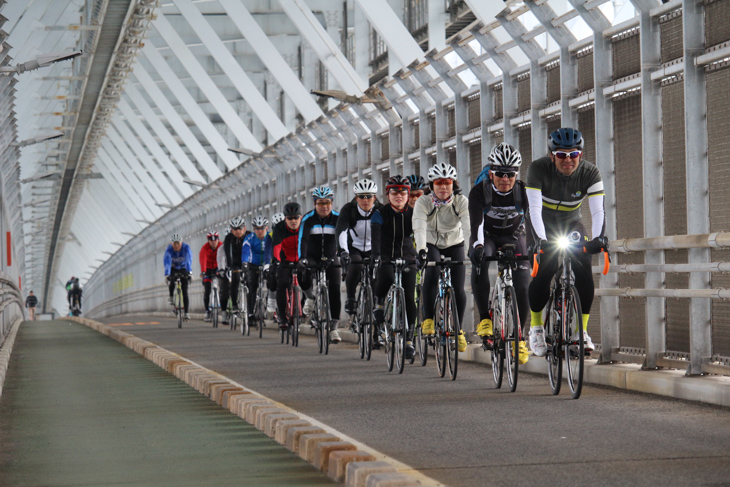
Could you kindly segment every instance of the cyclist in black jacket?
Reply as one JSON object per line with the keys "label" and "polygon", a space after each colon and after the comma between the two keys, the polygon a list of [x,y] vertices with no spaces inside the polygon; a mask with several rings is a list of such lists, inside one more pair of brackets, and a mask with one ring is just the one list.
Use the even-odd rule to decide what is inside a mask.
{"label": "cyclist in black jacket", "polygon": [[[408,205],[410,186],[409,180],[398,175],[390,178],[386,184],[386,193],[389,203],[384,205],[374,213],[371,220],[372,236],[372,260],[376,269],[378,269],[373,291],[376,304],[374,312],[375,318],[375,331],[376,341],[373,348],[379,348],[381,344],[380,328],[384,320],[384,300],[395,278],[394,267],[390,265],[381,265],[381,262],[390,262],[399,258],[415,263],[416,257],[412,224],[413,209]],[[415,323],[416,313],[415,295],[416,273],[415,268],[402,274],[402,283],[406,298],[406,311],[409,324]],[[406,342],[406,358],[412,358],[415,350],[413,344],[413,328],[411,325]]]}
{"label": "cyclist in black jacket", "polygon": [[355,312],[355,294],[357,285],[360,280],[363,267],[362,260],[371,256],[371,236],[370,221],[374,211],[382,206],[376,197],[378,187],[371,179],[362,179],[354,185],[355,198],[343,206],[340,212],[337,223],[336,230],[340,259],[343,265],[347,266],[346,286],[347,296],[345,307],[346,313],[352,316]]}
{"label": "cyclist in black jacket", "polygon": [[[527,198],[525,186],[517,177],[522,161],[519,151],[512,146],[503,142],[493,148],[488,158],[488,166],[483,169],[469,195],[469,210],[471,230],[470,257],[474,266],[471,277],[472,289],[480,317],[477,333],[480,337],[490,337],[493,333],[493,326],[489,315],[490,299],[490,283],[488,273],[490,262],[484,262],[483,257],[493,257],[497,249],[506,244],[516,244],[515,254],[527,256],[527,248],[524,221]],[[529,284],[529,263],[521,260],[513,274],[513,283],[516,293],[520,325],[526,329],[529,318],[528,288]],[[529,355],[525,341],[519,342],[519,361],[523,364],[528,361]],[[477,266],[481,270],[477,276]]]}
{"label": "cyclist in black jacket", "polygon": [[[230,222],[230,232],[224,239],[223,244],[218,249],[217,258],[219,271],[228,270],[241,270],[243,266],[242,259],[242,249],[244,238],[252,232],[246,231],[246,223],[244,217],[235,217]],[[220,282],[220,291],[221,305],[225,308],[230,297],[233,309],[238,308],[238,294],[242,273],[231,273],[230,282],[224,275]],[[227,320],[224,317],[223,324],[227,324]]]}
{"label": "cyclist in black jacket", "polygon": [[[323,185],[312,192],[315,208],[303,216],[299,229],[298,256],[301,267],[305,269],[301,282],[302,291],[307,298],[304,309],[304,314],[311,315],[314,296],[312,286],[314,269],[307,269],[307,265],[317,264],[322,257],[333,259],[335,265],[339,264],[335,231],[339,213],[332,210],[334,194],[331,188]],[[335,321],[339,320],[341,305],[340,289],[341,271],[336,267],[331,267],[326,271],[331,318]],[[330,335],[331,343],[339,343],[341,340],[335,324]]]}

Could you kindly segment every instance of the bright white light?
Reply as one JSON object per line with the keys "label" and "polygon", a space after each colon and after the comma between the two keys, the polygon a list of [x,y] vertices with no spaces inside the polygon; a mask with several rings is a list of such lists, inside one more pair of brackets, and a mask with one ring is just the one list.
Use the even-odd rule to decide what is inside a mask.
{"label": "bright white light", "polygon": [[559,248],[564,249],[568,248],[570,244],[570,239],[566,236],[560,236],[557,242]]}

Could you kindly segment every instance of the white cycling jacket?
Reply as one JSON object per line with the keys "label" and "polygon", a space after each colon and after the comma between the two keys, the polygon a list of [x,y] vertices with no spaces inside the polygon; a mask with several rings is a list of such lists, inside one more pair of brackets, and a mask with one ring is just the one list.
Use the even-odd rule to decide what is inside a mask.
{"label": "white cycling jacket", "polygon": [[430,243],[440,249],[447,248],[470,240],[470,221],[468,207],[468,198],[460,194],[455,194],[451,202],[436,208],[429,194],[418,199],[414,207],[413,222],[414,237],[417,251],[426,249],[426,244]]}

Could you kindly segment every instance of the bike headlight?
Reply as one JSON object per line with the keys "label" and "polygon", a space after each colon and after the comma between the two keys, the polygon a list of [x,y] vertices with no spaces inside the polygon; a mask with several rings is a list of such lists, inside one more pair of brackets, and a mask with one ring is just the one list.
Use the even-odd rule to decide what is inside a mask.
{"label": "bike headlight", "polygon": [[565,249],[569,247],[570,243],[570,239],[566,236],[562,236],[558,238],[557,243],[558,247],[562,249]]}

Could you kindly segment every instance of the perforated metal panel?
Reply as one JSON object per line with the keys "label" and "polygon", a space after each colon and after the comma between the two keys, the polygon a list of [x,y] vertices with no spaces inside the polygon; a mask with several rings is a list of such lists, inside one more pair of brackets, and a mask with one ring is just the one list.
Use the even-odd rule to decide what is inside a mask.
{"label": "perforated metal panel", "polygon": [[595,115],[593,107],[589,107],[578,111],[578,130],[582,133],[584,140],[584,158],[589,161],[595,162],[596,158]]}
{"label": "perforated metal panel", "polygon": [[449,150],[448,153],[448,161],[452,166],[457,167],[457,155],[455,150]]}
{"label": "perforated metal panel", "polygon": [[366,142],[366,160],[369,165],[372,161],[372,153],[371,140],[368,139]]}
{"label": "perforated metal panel", "polygon": [[389,159],[390,157],[390,139],[389,134],[386,135],[381,137],[381,160],[385,161]]}
{"label": "perforated metal panel", "polygon": [[717,44],[730,40],[730,5],[730,0],[717,0],[713,1],[706,1],[705,14],[705,27],[706,47],[711,47]]}
{"label": "perforated metal panel", "polygon": [[[684,124],[684,87],[682,81],[662,86],[662,125],[663,129],[662,146],[662,153],[664,176],[665,235],[687,235],[686,200],[685,141]],[[668,298],[666,302],[666,349],[672,351],[689,352],[689,300]],[[685,273],[671,273],[664,275],[667,288],[687,289],[689,285],[689,276]],[[665,252],[665,262],[670,263],[687,263],[687,250]]]}
{"label": "perforated metal panel", "polygon": [[481,126],[480,109],[480,95],[476,94],[469,97],[467,102],[468,120],[468,129],[471,130],[477,129]]}
{"label": "perforated metal panel", "polygon": [[619,38],[613,42],[612,50],[613,60],[613,79],[615,80],[640,72],[640,40],[638,30],[627,37]]}
{"label": "perforated metal panel", "polygon": [[446,112],[448,123],[448,134],[447,132],[448,137],[452,137],[456,135],[455,118],[455,110],[453,105],[446,108]]}
{"label": "perforated metal panel", "polygon": [[470,142],[469,149],[470,178],[473,182],[477,176],[482,168],[482,164],[481,157],[482,155],[481,140],[474,140]]}
{"label": "perforated metal panel", "polygon": [[577,58],[578,86],[578,92],[588,91],[594,87],[593,62],[593,54],[592,50],[582,52]]}
{"label": "perforated metal panel", "polygon": [[500,84],[494,87],[494,114],[495,120],[503,119],[503,94],[502,85]]}
{"label": "perforated metal panel", "polygon": [[[730,68],[708,73],[706,78],[708,111],[707,116],[710,195],[710,232],[730,231],[730,159],[730,90]],[[712,300],[712,319],[713,353],[730,357],[730,303],[722,301]],[[714,273],[711,278],[712,288],[730,288],[730,276]],[[730,261],[730,250],[712,251],[712,261]],[[727,0],[718,3],[730,4]]]}
{"label": "perforated metal panel", "polygon": [[683,56],[683,29],[681,11],[664,15],[660,20],[661,44],[661,62],[664,63],[677,59]]}
{"label": "perforated metal panel", "polygon": [[[643,238],[643,189],[641,120],[641,99],[638,94],[614,101],[614,137],[617,233],[617,238]],[[620,328],[620,346],[645,348],[645,297],[635,299],[620,299],[619,304]],[[641,288],[645,287],[643,274],[635,275],[620,274],[619,279],[619,287]],[[631,254],[618,254],[618,263],[644,263],[644,253],[638,252]]]}
{"label": "perforated metal panel", "polygon": [[522,156],[523,162],[520,171],[520,175],[521,179],[526,180],[527,170],[532,161],[531,128],[528,124],[528,126],[521,128],[518,133],[519,146],[518,148]]}
{"label": "perforated metal panel", "polygon": [[530,91],[530,77],[519,79],[517,83],[518,107],[518,112],[523,112],[529,110],[531,106]]}
{"label": "perforated metal panel", "polygon": [[420,149],[420,124],[417,120],[414,123],[414,148],[418,149],[419,147]]}
{"label": "perforated metal panel", "polygon": [[430,117],[431,124],[430,129],[431,133],[430,135],[431,145],[437,144],[436,143],[436,139],[437,141],[436,134],[436,127],[435,114],[432,114]]}
{"label": "perforated metal panel", "polygon": [[560,82],[560,65],[558,63],[550,66],[546,73],[546,77],[547,103],[549,104],[560,100]]}
{"label": "perforated metal panel", "polygon": [[561,118],[559,117],[555,117],[550,119],[547,121],[547,131],[545,139],[545,142],[547,146],[547,143],[548,135],[561,127]]}

